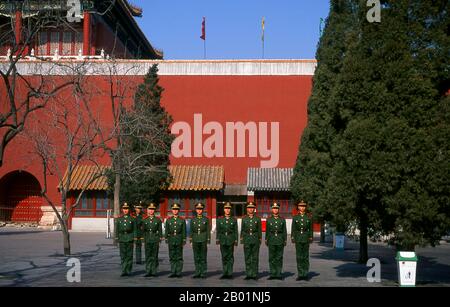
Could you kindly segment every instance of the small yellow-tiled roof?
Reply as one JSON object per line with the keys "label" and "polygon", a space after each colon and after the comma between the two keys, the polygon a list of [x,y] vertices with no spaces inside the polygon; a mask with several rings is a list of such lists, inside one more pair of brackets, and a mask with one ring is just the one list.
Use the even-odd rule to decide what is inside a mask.
{"label": "small yellow-tiled roof", "polygon": [[172,176],[172,181],[167,190],[190,190],[194,191],[211,190],[221,190],[224,185],[224,170],[223,166],[212,166],[196,165],[192,166],[182,165],[177,165],[173,166],[169,166],[169,170]]}
{"label": "small yellow-tiled roof", "polygon": [[[83,190],[87,186],[86,190],[93,190],[102,191],[108,189],[107,178],[104,173],[111,167],[107,166],[85,165],[78,165],[73,169],[69,186],[68,191],[77,190]],[[66,184],[68,179],[68,171],[66,171],[61,184]],[[61,188],[61,186],[58,187]]]}

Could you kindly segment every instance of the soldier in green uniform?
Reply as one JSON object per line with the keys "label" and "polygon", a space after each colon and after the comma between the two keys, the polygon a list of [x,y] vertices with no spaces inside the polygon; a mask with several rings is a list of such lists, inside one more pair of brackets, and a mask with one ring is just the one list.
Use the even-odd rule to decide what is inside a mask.
{"label": "soldier in green uniform", "polygon": [[152,202],[147,209],[147,216],[143,219],[142,224],[142,229],[145,242],[145,255],[146,273],[145,277],[157,276],[156,275],[159,263],[158,261],[159,245],[163,238],[162,223],[161,219],[155,216],[156,205]]}
{"label": "soldier in green uniform", "polygon": [[281,272],[282,274],[283,259],[284,247],[286,246],[287,236],[287,232],[285,219],[279,216],[279,212],[280,206],[276,203],[274,203],[271,208],[272,208],[272,216],[266,220],[266,226],[265,243],[269,250],[269,259],[270,275],[269,279],[282,279]]}
{"label": "soldier in green uniform", "polygon": [[241,236],[241,244],[244,244],[244,251],[246,271],[246,275],[245,280],[252,279],[256,280],[258,272],[259,264],[259,253],[262,237],[262,232],[261,219],[254,214],[256,206],[253,202],[249,202],[247,206],[247,215],[242,219]]}
{"label": "soldier in green uniform", "polygon": [[209,219],[203,216],[203,212],[204,206],[202,203],[197,203],[195,207],[196,209],[197,216],[191,219],[190,226],[190,243],[192,244],[194,257],[195,267],[195,273],[193,278],[205,278],[207,269],[207,246],[210,242],[210,226]]}
{"label": "soldier in green uniform", "polygon": [[142,230],[142,221],[144,217],[143,215],[141,202],[140,201],[139,205],[135,206],[135,213],[134,217],[135,217],[136,226],[135,231],[136,231],[135,238],[136,238],[135,243],[135,252],[136,264],[142,264],[142,245],[144,240]]}
{"label": "soldier in green uniform", "polygon": [[180,204],[174,203],[172,206],[172,212],[173,216],[166,220],[165,228],[166,232],[166,243],[168,244],[169,252],[169,256],[171,267],[171,273],[169,276],[170,278],[177,277],[181,277],[181,273],[183,268],[183,248],[186,242],[186,223],[184,219],[178,216],[180,208]]}
{"label": "soldier in green uniform", "polygon": [[312,221],[306,214],[306,203],[302,200],[297,206],[299,213],[298,215],[294,216],[292,223],[291,236],[292,242],[295,243],[296,249],[296,255],[298,275],[297,280],[306,280],[309,269],[309,250],[310,244],[313,240]]}
{"label": "soldier in green uniform", "polygon": [[216,244],[220,244],[221,256],[222,254],[223,274],[220,279],[231,279],[232,277],[234,261],[234,246],[238,246],[238,225],[237,220],[233,217],[231,217],[231,205],[228,201],[224,207],[225,217],[219,218],[217,221],[217,237]]}
{"label": "soldier in green uniform", "polygon": [[119,243],[121,262],[122,273],[121,276],[127,276],[131,273],[133,261],[133,242],[135,238],[136,231],[135,230],[136,225],[135,218],[130,215],[130,208],[126,202],[122,207],[122,215],[116,219],[115,227],[116,231],[116,239]]}

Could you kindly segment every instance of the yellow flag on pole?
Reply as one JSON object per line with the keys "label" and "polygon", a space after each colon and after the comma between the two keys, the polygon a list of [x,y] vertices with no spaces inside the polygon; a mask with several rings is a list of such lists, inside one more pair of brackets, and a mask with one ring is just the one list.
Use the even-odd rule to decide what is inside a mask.
{"label": "yellow flag on pole", "polygon": [[262,41],[264,41],[264,37],[265,25],[265,17],[262,17]]}

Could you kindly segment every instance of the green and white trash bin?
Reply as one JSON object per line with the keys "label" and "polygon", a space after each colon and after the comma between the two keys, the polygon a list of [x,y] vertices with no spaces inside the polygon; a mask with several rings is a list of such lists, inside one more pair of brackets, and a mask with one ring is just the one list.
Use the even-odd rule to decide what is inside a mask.
{"label": "green and white trash bin", "polygon": [[405,251],[401,251],[397,253],[396,259],[398,264],[398,271],[399,285],[402,287],[415,287],[416,283],[416,275],[417,263],[418,259],[415,252]]}
{"label": "green and white trash bin", "polygon": [[344,250],[345,242],[345,234],[343,233],[338,232],[334,235],[334,239],[333,246],[336,250]]}

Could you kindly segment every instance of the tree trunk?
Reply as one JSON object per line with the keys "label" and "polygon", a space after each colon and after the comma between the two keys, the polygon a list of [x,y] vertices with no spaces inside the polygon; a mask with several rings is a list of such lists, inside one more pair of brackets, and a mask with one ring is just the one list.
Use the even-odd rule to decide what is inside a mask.
{"label": "tree trunk", "polygon": [[321,222],[320,233],[320,243],[325,243],[325,221],[323,221]]}
{"label": "tree trunk", "polygon": [[70,234],[67,227],[67,221],[64,221],[63,225],[62,226],[63,239],[64,253],[65,256],[69,256],[71,253]]}
{"label": "tree trunk", "polygon": [[[114,194],[114,212],[113,217],[114,215],[114,221],[120,214],[120,174],[116,173],[115,175]],[[117,238],[116,233],[116,227],[114,227],[113,240],[113,245],[117,247],[118,243],[116,239]],[[113,223],[114,225],[116,224],[114,223]]]}
{"label": "tree trunk", "polygon": [[368,228],[367,221],[365,217],[360,217],[360,221],[359,225],[360,231],[360,244],[359,259],[358,263],[366,264],[368,259]]}

